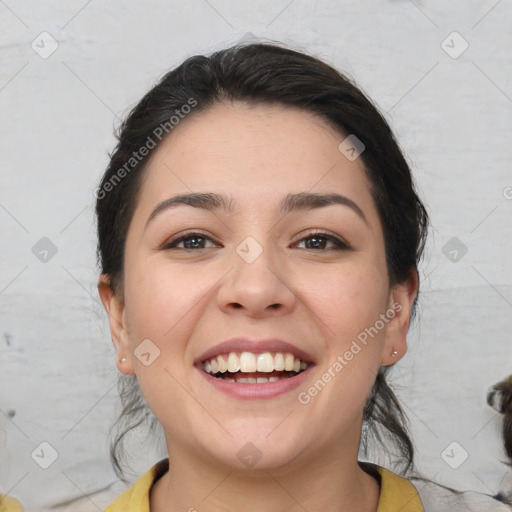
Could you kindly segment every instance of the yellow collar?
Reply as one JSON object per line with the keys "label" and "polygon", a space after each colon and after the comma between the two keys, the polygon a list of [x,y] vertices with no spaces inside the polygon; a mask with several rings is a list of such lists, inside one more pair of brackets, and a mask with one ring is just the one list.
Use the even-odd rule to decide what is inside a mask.
{"label": "yellow collar", "polygon": [[380,495],[378,505],[377,512],[393,512],[397,511],[404,512],[425,512],[419,496],[418,492],[413,484],[408,480],[394,473],[387,469],[372,463],[359,461],[358,464],[368,473],[377,478],[380,482]]}

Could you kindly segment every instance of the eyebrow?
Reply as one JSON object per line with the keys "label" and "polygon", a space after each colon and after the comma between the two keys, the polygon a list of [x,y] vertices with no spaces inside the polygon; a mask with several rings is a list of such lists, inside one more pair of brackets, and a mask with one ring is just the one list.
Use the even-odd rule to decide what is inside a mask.
{"label": "eyebrow", "polygon": [[[300,192],[302,193],[289,194],[284,197],[279,204],[277,211],[284,215],[291,212],[308,210],[325,207],[332,205],[340,205],[345,206],[351,209],[363,220],[366,225],[369,225],[367,218],[361,208],[352,200],[347,197],[337,193],[319,194],[320,193]],[[185,205],[210,211],[222,210],[228,213],[233,213],[235,206],[233,199],[223,194],[205,192],[207,193],[195,193],[181,194],[165,200],[157,204],[150,214],[146,222],[146,227],[156,217],[164,211],[180,206]]]}

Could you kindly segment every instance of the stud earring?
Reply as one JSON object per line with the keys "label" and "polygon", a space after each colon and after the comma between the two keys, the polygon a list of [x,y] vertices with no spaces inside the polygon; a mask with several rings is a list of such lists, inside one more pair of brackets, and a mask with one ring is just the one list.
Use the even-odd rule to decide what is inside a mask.
{"label": "stud earring", "polygon": [[397,355],[399,353],[395,350],[394,349],[391,355],[393,356],[393,357]]}
{"label": "stud earring", "polygon": [[121,364],[122,363],[126,362],[127,358],[126,357],[122,357],[120,360]]}

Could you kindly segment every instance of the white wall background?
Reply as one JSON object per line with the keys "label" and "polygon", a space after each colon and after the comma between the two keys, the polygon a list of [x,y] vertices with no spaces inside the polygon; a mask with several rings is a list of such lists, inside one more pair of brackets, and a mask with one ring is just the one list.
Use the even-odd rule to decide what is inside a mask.
{"label": "white wall background", "polygon": [[[385,113],[413,167],[421,193],[430,211],[433,227],[421,273],[423,289],[417,325],[411,329],[409,352],[393,372],[399,395],[412,422],[419,469],[428,476],[458,488],[494,493],[507,478],[500,436],[500,416],[484,403],[488,387],[512,372],[512,191],[511,152],[512,88],[510,66],[512,3],[506,0],[411,1],[285,0],[237,1],[232,0],[70,1],[7,0],[0,2],[0,144],[1,149],[0,194],[0,490],[18,497],[29,512],[82,497],[80,510],[100,510],[119,494],[121,486],[99,492],[117,480],[109,466],[106,435],[117,406],[114,355],[106,320],[96,293],[94,202],[93,191],[107,163],[107,152],[113,148],[112,127],[163,73],[193,54],[210,52],[236,42],[249,33],[260,38],[277,40],[313,53],[352,75]],[[457,470],[447,466],[440,453],[455,440],[470,456]],[[45,440],[58,452],[58,460],[44,471],[30,455]],[[42,237],[49,237],[58,252],[44,264],[31,251]],[[138,452],[133,473],[141,474],[160,458],[156,449]],[[455,236],[468,248],[459,262],[451,262],[442,249]],[[52,43],[42,32],[48,32],[59,46],[49,57]]]}

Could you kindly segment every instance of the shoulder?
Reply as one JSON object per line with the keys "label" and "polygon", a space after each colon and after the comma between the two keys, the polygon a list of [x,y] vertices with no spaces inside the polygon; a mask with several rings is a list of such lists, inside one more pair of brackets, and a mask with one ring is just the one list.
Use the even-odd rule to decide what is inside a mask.
{"label": "shoulder", "polygon": [[152,485],[168,470],[169,464],[168,458],[161,460],[154,465],[136,481],[134,485],[121,494],[118,498],[105,509],[105,512],[150,512],[149,504],[149,496]]}
{"label": "shoulder", "polygon": [[413,484],[407,479],[381,466],[368,462],[359,461],[360,467],[375,478],[379,484],[380,490],[377,512],[425,512],[420,499],[419,493]]}
{"label": "shoulder", "polygon": [[424,478],[418,477],[412,477],[408,480],[414,485],[417,490],[425,512],[439,512],[459,510],[470,512],[511,512],[512,508],[508,505],[495,499],[491,496],[486,494],[473,491],[464,491],[453,489]]}
{"label": "shoulder", "polygon": [[372,463],[358,461],[363,469],[376,477],[380,483],[380,497],[377,512],[394,512],[398,510],[404,512],[512,512],[512,507],[486,494],[472,491],[462,491],[453,489],[420,476],[403,477],[385,468]]}
{"label": "shoulder", "polygon": [[23,512],[23,508],[18,500],[14,498],[10,497],[6,495],[0,494],[0,512]]}

